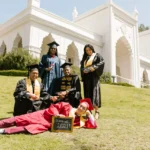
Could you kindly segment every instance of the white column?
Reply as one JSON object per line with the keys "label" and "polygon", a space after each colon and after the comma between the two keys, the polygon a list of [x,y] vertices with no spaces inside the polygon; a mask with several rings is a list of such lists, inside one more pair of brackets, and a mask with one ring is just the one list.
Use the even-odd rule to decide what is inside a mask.
{"label": "white column", "polygon": [[[110,61],[109,67],[110,65],[110,72],[111,76],[116,76],[116,50],[115,46],[114,37],[113,38],[114,34],[114,27],[113,29],[114,25],[113,23],[114,21],[114,17],[112,5],[112,1],[110,1],[109,4],[109,21],[110,35],[110,46],[109,50],[110,54],[109,52],[110,59],[109,63]],[[115,77],[115,81],[116,83],[116,79]]]}
{"label": "white column", "polygon": [[140,55],[139,50],[139,41],[138,26],[138,12],[136,8],[135,7],[134,13],[133,13],[135,18],[137,21],[134,27],[134,42],[135,40],[134,47],[134,60],[135,58],[134,65],[134,76],[135,78],[134,79],[135,83],[133,84],[137,87],[140,87],[141,86],[140,83],[141,85],[140,76],[140,64],[139,53]]}

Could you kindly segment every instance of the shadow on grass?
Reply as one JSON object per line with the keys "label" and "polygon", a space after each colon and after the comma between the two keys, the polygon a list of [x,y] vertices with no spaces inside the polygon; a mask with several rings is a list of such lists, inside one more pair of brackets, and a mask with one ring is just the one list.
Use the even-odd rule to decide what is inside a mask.
{"label": "shadow on grass", "polygon": [[9,114],[13,114],[13,112],[6,112]]}
{"label": "shadow on grass", "polygon": [[2,120],[10,118],[11,117],[6,117],[8,118],[0,118],[0,120]]}

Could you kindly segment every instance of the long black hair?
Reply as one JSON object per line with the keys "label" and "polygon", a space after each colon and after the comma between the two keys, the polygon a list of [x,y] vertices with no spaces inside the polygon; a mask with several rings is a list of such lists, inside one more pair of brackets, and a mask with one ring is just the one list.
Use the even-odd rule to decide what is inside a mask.
{"label": "long black hair", "polygon": [[88,56],[86,52],[86,48],[88,47],[93,51],[91,52],[95,53],[94,47],[90,44],[86,44],[84,48],[84,53],[82,59],[80,63],[81,63],[81,66],[83,64],[87,57]]}

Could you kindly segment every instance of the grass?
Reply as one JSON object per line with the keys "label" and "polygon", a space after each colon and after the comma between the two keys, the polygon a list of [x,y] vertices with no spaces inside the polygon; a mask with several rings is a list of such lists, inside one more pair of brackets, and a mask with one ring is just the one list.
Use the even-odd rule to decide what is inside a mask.
{"label": "grass", "polygon": [[[149,89],[139,89],[132,87],[126,87],[113,85],[101,84],[102,102],[102,107],[100,111],[101,118],[97,121],[98,127],[97,129],[74,129],[73,133],[59,133],[47,132],[40,134],[35,135],[25,134],[4,135],[0,135],[0,150],[63,150],[150,150],[150,93]],[[23,77],[10,77],[0,76],[0,118],[4,118],[12,116],[14,101],[13,94],[17,81]]]}

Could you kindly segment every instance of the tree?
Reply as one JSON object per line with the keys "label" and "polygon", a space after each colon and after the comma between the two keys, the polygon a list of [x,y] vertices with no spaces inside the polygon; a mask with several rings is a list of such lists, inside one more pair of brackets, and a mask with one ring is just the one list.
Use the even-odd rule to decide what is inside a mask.
{"label": "tree", "polygon": [[141,32],[142,32],[150,29],[149,27],[144,25],[145,24],[140,24],[138,29],[140,33]]}
{"label": "tree", "polygon": [[21,70],[26,70],[26,67],[27,65],[39,63],[39,59],[35,58],[33,58],[31,54],[30,55],[28,50],[21,49],[23,48],[17,48],[19,49],[15,49],[10,52],[5,54],[4,57],[2,54],[0,57],[0,69],[3,70],[8,70],[12,69]]}

